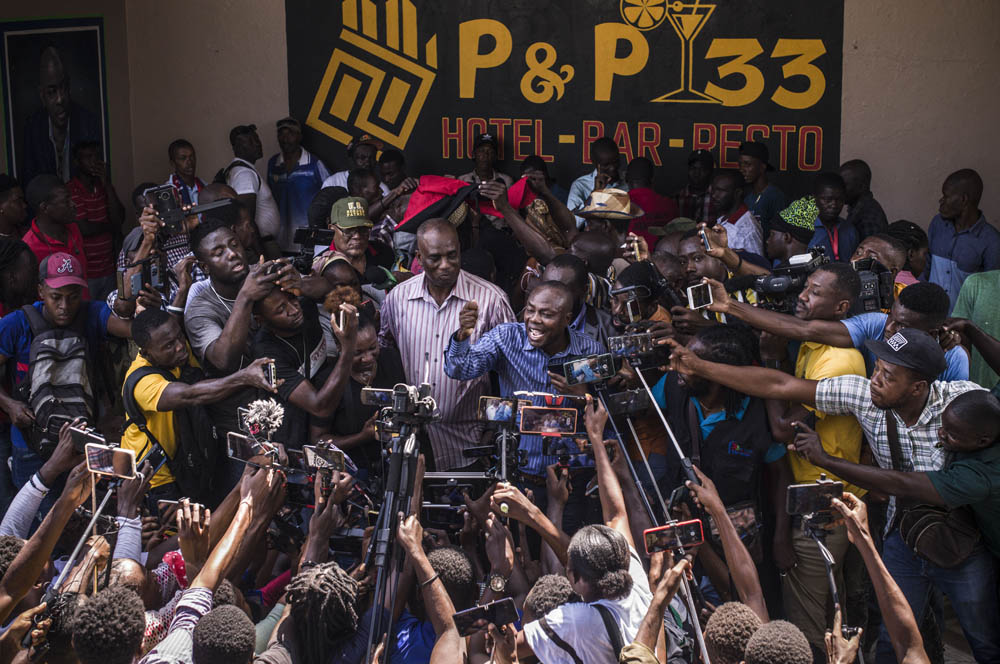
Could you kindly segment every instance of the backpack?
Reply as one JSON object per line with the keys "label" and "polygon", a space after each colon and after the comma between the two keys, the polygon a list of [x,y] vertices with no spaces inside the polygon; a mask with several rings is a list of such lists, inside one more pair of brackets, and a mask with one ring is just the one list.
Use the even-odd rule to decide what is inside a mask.
{"label": "backpack", "polygon": [[72,324],[63,328],[53,327],[33,305],[24,305],[21,309],[28,321],[32,335],[29,353],[29,369],[25,380],[18,386],[16,396],[30,407],[35,416],[35,423],[27,433],[26,441],[31,449],[44,459],[50,456],[58,442],[58,431],[62,422],[81,417],[92,422],[95,411],[94,384],[89,370],[88,347],[86,336],[87,308],[82,306]]}
{"label": "backpack", "polygon": [[150,375],[159,375],[170,381],[181,381],[190,385],[205,378],[201,371],[192,367],[184,367],[179,378],[175,378],[169,371],[152,367],[140,367],[127,376],[123,387],[122,394],[126,415],[126,425],[135,424],[140,431],[145,434],[150,444],[149,450],[137,460],[137,464],[149,458],[155,468],[166,463],[182,495],[196,501],[201,501],[208,497],[213,487],[214,474],[221,455],[219,435],[206,409],[199,405],[185,407],[172,410],[175,439],[175,452],[172,459],[147,427],[147,421],[135,398],[134,391],[139,381]]}
{"label": "backpack", "polygon": [[[249,167],[246,162],[235,158],[230,164],[225,167],[218,170],[213,179],[213,183],[228,184],[228,175],[233,168],[237,166]],[[251,168],[257,178],[258,182],[257,188],[259,189],[261,185],[261,179],[255,168]]]}

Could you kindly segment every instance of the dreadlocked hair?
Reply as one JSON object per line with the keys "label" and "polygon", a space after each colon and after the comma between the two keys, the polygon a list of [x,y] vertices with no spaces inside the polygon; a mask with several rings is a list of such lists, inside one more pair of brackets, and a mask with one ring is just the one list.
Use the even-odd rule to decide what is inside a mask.
{"label": "dreadlocked hair", "polygon": [[320,664],[330,660],[332,645],[356,632],[359,618],[356,604],[358,583],[333,561],[311,567],[300,572],[287,586],[286,595],[291,611],[296,636],[306,664]]}
{"label": "dreadlocked hair", "polygon": [[[706,349],[698,356],[708,361],[736,366],[747,366],[759,364],[759,345],[754,335],[747,327],[721,324],[705,328],[697,333],[696,337]],[[725,405],[727,417],[732,417],[740,410],[745,394],[730,388],[725,388]]]}

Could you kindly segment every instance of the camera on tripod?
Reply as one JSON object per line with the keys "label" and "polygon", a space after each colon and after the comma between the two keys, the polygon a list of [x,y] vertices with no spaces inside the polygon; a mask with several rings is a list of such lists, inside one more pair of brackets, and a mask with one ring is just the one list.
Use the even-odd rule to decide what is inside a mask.
{"label": "camera on tripod", "polygon": [[785,263],[774,268],[771,275],[757,276],[750,288],[757,293],[759,306],[774,311],[790,314],[795,314],[798,296],[804,288],[809,275],[819,267],[830,262],[822,247],[814,247],[806,253],[793,256]]}
{"label": "camera on tripod", "polygon": [[425,382],[418,387],[398,382],[392,389],[363,388],[361,395],[362,404],[390,410],[393,416],[392,420],[428,422],[436,417],[436,404],[430,393],[431,386]]}

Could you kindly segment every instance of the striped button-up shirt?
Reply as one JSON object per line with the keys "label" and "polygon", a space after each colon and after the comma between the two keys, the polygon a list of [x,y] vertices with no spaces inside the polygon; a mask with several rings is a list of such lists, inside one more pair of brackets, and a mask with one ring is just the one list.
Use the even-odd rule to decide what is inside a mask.
{"label": "striped button-up shirt", "polygon": [[408,382],[415,385],[425,381],[425,365],[429,367],[428,381],[442,418],[428,425],[427,430],[435,457],[435,470],[442,471],[465,467],[474,460],[464,457],[463,450],[478,443],[483,428],[476,417],[479,396],[487,394],[490,381],[484,376],[471,380],[455,380],[446,375],[444,351],[450,336],[459,329],[459,314],[467,302],[474,301],[478,304],[479,318],[471,338],[475,340],[501,323],[513,321],[514,316],[506,296],[500,288],[463,270],[459,274],[455,287],[443,303],[438,305],[427,289],[424,274],[411,278],[391,290],[382,305],[380,342],[383,347],[395,345],[399,350]]}
{"label": "striped button-up shirt", "polygon": [[179,601],[167,636],[138,663],[141,664],[178,664],[192,662],[193,632],[199,619],[212,610],[213,594],[211,589],[199,587],[186,590]]}
{"label": "striped button-up shirt", "polygon": [[[509,323],[497,327],[484,335],[478,342],[472,343],[468,340],[456,341],[452,335],[447,349],[445,371],[458,380],[467,380],[482,376],[491,370],[496,371],[499,377],[501,397],[513,397],[515,391],[555,393],[548,374],[550,363],[558,363],[560,358],[592,355],[606,352],[602,345],[590,337],[569,328],[569,343],[566,349],[551,356],[541,349],[533,347],[528,340],[524,323]],[[531,475],[544,475],[546,466],[557,463],[559,457],[543,455],[542,435],[521,434],[519,448],[526,451],[526,460],[522,470]],[[537,406],[546,406],[545,397],[534,396],[529,399]]]}
{"label": "striped button-up shirt", "polygon": [[[914,426],[907,426],[895,412],[878,408],[872,403],[869,379],[856,375],[843,375],[820,380],[816,388],[816,408],[822,412],[832,414],[852,414],[857,418],[870,444],[875,459],[880,468],[893,469],[888,436],[887,416],[895,417],[902,458],[903,471],[922,472],[940,470],[945,464],[945,450],[938,446],[938,435],[944,410],[953,399],[963,393],[982,388],[972,381],[934,381],[930,386],[927,403]],[[895,511],[895,497],[891,497],[886,522],[891,525]]]}

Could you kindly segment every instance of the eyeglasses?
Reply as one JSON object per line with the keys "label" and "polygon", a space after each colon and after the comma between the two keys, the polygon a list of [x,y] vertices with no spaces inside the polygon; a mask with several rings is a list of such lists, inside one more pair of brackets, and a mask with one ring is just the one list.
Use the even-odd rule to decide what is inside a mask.
{"label": "eyeglasses", "polygon": [[362,226],[347,228],[345,228],[339,225],[334,225],[334,228],[347,237],[360,237],[368,235],[369,229],[367,226]]}

